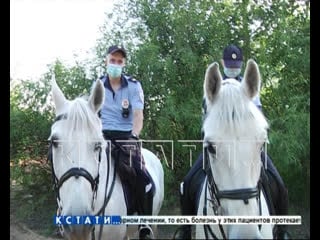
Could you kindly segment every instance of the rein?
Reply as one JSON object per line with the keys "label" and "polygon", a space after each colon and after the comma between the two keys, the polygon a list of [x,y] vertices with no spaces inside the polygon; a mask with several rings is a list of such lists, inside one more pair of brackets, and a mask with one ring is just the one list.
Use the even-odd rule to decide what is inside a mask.
{"label": "rein", "polygon": [[[105,196],[104,203],[100,209],[97,213],[96,215],[104,214],[105,213],[105,209],[109,201],[114,188],[116,175],[116,169],[114,166],[114,169],[112,181],[110,189],[107,196],[105,193]],[[110,162],[111,158],[108,157],[109,155],[107,154],[108,162],[107,160],[108,165],[107,170],[106,187],[106,189],[107,189],[109,182],[110,167],[111,163]],[[100,240],[102,236],[103,224],[100,224],[99,235],[98,239]],[[92,240],[95,240],[95,236],[94,232],[95,230],[95,226],[92,231]]]}
{"label": "rein", "polygon": [[[53,186],[58,203],[60,203],[60,195],[59,190],[65,181],[72,177],[77,177],[75,178],[83,177],[89,181],[93,192],[93,198],[96,198],[98,188],[99,180],[99,172],[95,178],[91,177],[93,176],[85,169],[80,167],[80,168],[75,167],[70,169],[64,173],[60,179],[58,179],[55,173],[53,163],[52,148],[53,140],[51,140],[49,145],[49,149],[47,159],[50,163],[51,167]],[[107,205],[111,197],[114,188],[116,175],[116,170],[114,167],[114,170],[111,185],[108,194],[105,194],[103,206],[99,210],[96,215],[104,214]],[[107,153],[107,162],[108,166],[107,168],[106,187],[107,191],[109,183],[110,167],[111,163]],[[67,114],[61,114],[56,117],[53,123],[54,123],[60,120],[67,119]],[[102,147],[99,148],[98,170],[100,168]],[[98,240],[100,240],[102,235],[103,224],[100,225]],[[95,236],[94,232],[96,227],[93,227],[92,234],[92,240],[94,240]],[[93,206],[94,199],[92,201],[92,208]],[[62,206],[58,206],[59,208]]]}
{"label": "rein", "polygon": [[[203,211],[203,215],[207,215],[207,200],[211,202],[213,206],[213,210],[215,215],[222,215],[222,208],[220,203],[220,199],[224,198],[234,200],[243,200],[245,204],[248,204],[248,200],[252,198],[256,198],[259,203],[259,214],[261,215],[262,211],[261,202],[260,196],[261,186],[260,182],[258,182],[257,186],[252,188],[245,188],[230,190],[224,190],[220,191],[217,186],[213,176],[209,160],[209,152],[208,147],[205,147],[204,152],[204,158],[206,165],[206,172],[207,176],[205,189],[204,206]],[[203,225],[205,233],[206,239],[209,239],[208,232],[209,231],[213,239],[218,239],[209,225]],[[219,222],[219,228],[224,240],[227,239],[225,232],[221,224]],[[211,199],[207,199],[207,191],[209,188]],[[261,224],[259,224],[259,229],[261,229]]]}

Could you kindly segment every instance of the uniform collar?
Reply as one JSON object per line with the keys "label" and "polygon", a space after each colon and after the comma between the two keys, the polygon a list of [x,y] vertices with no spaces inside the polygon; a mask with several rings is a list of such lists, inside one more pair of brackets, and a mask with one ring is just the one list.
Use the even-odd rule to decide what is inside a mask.
{"label": "uniform collar", "polygon": [[[128,81],[124,75],[125,74],[121,74],[121,88],[127,87],[128,85]],[[110,84],[110,81],[108,75],[106,75],[106,79],[104,85],[107,88],[111,91],[113,92],[113,90]]]}
{"label": "uniform collar", "polygon": [[[240,82],[242,81],[242,76],[241,75],[237,75],[239,76],[235,77],[236,80]],[[223,76],[223,80],[227,79],[228,78],[224,73]]]}

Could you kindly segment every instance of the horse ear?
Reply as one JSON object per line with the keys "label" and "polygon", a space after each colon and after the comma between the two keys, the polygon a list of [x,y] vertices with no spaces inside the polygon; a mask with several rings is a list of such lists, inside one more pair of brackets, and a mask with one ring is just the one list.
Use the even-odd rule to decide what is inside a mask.
{"label": "horse ear", "polygon": [[67,101],[63,93],[57,84],[55,79],[55,75],[53,73],[52,77],[51,82],[52,95],[53,101],[55,105],[57,115],[60,111],[61,113],[64,105],[65,106],[66,101]]}
{"label": "horse ear", "polygon": [[205,74],[204,87],[204,91],[205,97],[207,101],[212,102],[215,98],[220,89],[222,80],[222,77],[219,68],[219,64],[216,62],[215,62],[208,66]]}
{"label": "horse ear", "polygon": [[242,80],[242,85],[244,89],[245,93],[248,97],[252,99],[254,97],[259,93],[260,89],[260,83],[261,83],[259,67],[253,59],[249,59],[247,63],[243,81]]}
{"label": "horse ear", "polygon": [[94,84],[93,88],[92,88],[88,103],[93,110],[93,111],[97,113],[100,109],[104,101],[104,87],[102,82],[99,78]]}

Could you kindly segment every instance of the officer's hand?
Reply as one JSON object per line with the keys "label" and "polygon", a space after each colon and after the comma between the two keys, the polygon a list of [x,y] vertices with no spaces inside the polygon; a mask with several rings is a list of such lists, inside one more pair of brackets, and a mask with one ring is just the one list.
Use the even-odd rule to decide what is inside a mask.
{"label": "officer's hand", "polygon": [[139,138],[136,134],[132,133],[130,136],[130,140],[134,140],[138,141],[139,139]]}

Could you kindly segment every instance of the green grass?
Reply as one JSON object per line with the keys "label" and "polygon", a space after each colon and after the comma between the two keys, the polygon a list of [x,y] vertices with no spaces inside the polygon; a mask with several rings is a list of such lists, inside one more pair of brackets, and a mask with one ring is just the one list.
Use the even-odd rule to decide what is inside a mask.
{"label": "green grass", "polygon": [[14,186],[11,188],[10,205],[10,210],[14,217],[15,221],[23,223],[29,228],[34,231],[41,235],[48,236],[54,232],[55,228],[53,224],[53,215],[55,214],[56,204],[54,199],[53,194],[47,194],[52,192],[43,187],[39,187],[30,191],[25,190],[18,186]]}

